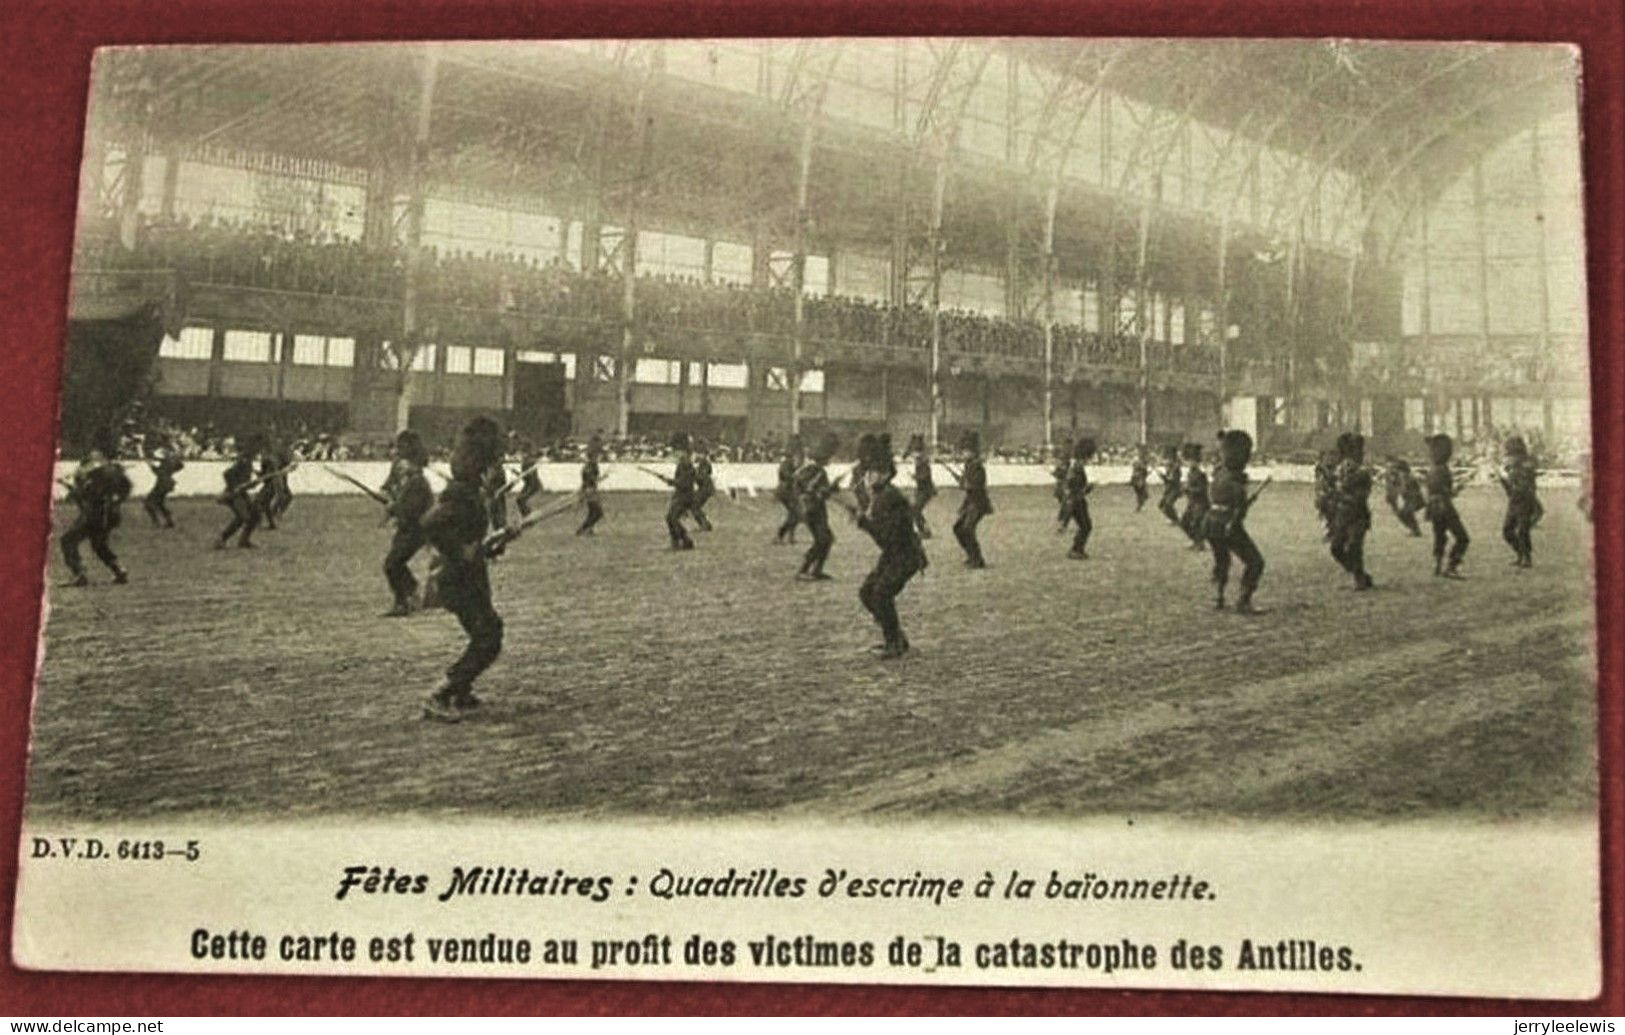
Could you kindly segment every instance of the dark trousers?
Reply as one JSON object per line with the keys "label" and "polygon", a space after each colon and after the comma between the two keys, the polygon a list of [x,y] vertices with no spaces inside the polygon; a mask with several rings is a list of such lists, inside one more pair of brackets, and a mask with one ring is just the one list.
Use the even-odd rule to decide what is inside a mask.
{"label": "dark trousers", "polygon": [[1521,560],[1529,560],[1532,556],[1532,530],[1538,517],[1534,508],[1524,504],[1510,504],[1507,509],[1503,524],[1503,538]]}
{"label": "dark trousers", "polygon": [[1335,520],[1332,528],[1330,552],[1343,568],[1355,577],[1357,584],[1366,582],[1369,578],[1364,566],[1364,543],[1370,524],[1369,517],[1359,516],[1339,515]]}
{"label": "dark trousers", "polygon": [[1243,564],[1240,602],[1248,602],[1258,586],[1265,568],[1265,560],[1245,528],[1239,522],[1226,528],[1217,529],[1207,537],[1214,556],[1212,580],[1216,585],[1221,602],[1229,579],[1232,556]]}
{"label": "dark trousers", "polygon": [[1180,524],[1180,517],[1176,505],[1178,497],[1173,494],[1164,494],[1159,501],[1158,509],[1170,522],[1176,525]]}
{"label": "dark trousers", "polygon": [[905,642],[895,604],[895,599],[918,570],[914,564],[883,556],[861,584],[859,591],[859,600],[881,628],[885,641],[889,646]]}
{"label": "dark trousers", "polygon": [[682,522],[683,517],[691,507],[691,501],[675,495],[670,501],[665,519],[672,548],[689,548],[693,546],[693,542]]}
{"label": "dark trousers", "polygon": [[977,537],[977,526],[989,511],[978,501],[967,499],[962,504],[953,527],[954,534],[965,553],[967,561],[974,566],[983,566],[985,562]]}
{"label": "dark trousers", "polygon": [[447,683],[454,692],[470,690],[475,679],[495,661],[502,649],[504,624],[492,605],[489,579],[483,567],[452,567],[448,565],[442,569],[438,581],[440,604],[455,615],[468,638],[467,647],[446,671]]}
{"label": "dark trousers", "polygon": [[936,494],[934,490],[928,490],[916,489],[913,502],[913,519],[917,533],[923,538],[932,538],[932,531],[925,515],[925,507]]}
{"label": "dark trousers", "polygon": [[231,497],[226,503],[232,514],[232,519],[219,536],[221,542],[227,541],[235,534],[240,532],[239,545],[250,542],[253,531],[258,527],[261,516],[260,509],[244,495],[239,494]]}
{"label": "dark trousers", "polygon": [[1200,546],[1205,543],[1204,525],[1209,506],[1204,500],[1190,499],[1187,504],[1180,521],[1181,526],[1194,545]]}
{"label": "dark trousers", "polygon": [[1147,486],[1143,483],[1131,483],[1131,488],[1135,498],[1135,508],[1136,512],[1140,512],[1150,496]]}
{"label": "dark trousers", "polygon": [[1064,530],[1072,516],[1072,509],[1064,493],[1058,490],[1055,494],[1058,507],[1056,520],[1060,529]]}
{"label": "dark trousers", "polygon": [[540,484],[533,485],[525,484],[520,492],[515,498],[516,507],[522,517],[527,516],[531,511],[530,501],[542,492]]}
{"label": "dark trousers", "polygon": [[801,517],[797,503],[793,497],[781,494],[778,498],[785,511],[785,518],[777,530],[776,541],[793,541],[796,527],[801,521]]}
{"label": "dark trousers", "polygon": [[143,507],[154,526],[174,527],[173,517],[167,507],[167,497],[172,490],[171,486],[163,488],[156,486],[143,498]]}
{"label": "dark trousers", "polygon": [[1452,539],[1448,551],[1448,564],[1452,569],[1459,565],[1468,549],[1470,538],[1455,508],[1451,506],[1442,511],[1429,514],[1429,520],[1433,534],[1433,554],[1437,565],[1446,558],[1447,544]]}
{"label": "dark trousers", "polygon": [[1396,517],[1412,536],[1417,536],[1421,534],[1420,526],[1416,515],[1418,508],[1402,504],[1394,508]]}
{"label": "dark trousers", "polygon": [[701,530],[710,531],[713,527],[704,511],[704,507],[714,495],[714,490],[706,489],[698,492],[693,502],[687,510]]}
{"label": "dark trousers", "polygon": [[596,497],[588,497],[586,504],[586,517],[577,531],[579,535],[589,531],[604,517],[604,510]]}
{"label": "dark trousers", "polygon": [[383,571],[397,605],[405,605],[410,602],[418,587],[418,583],[409,566],[409,562],[425,544],[426,538],[420,527],[414,526],[396,528],[383,565]]}
{"label": "dark trousers", "polygon": [[1083,555],[1086,551],[1087,543],[1092,533],[1093,526],[1086,498],[1079,498],[1065,511],[1076,526],[1071,551],[1074,555]]}
{"label": "dark trousers", "polygon": [[280,518],[289,508],[294,497],[286,477],[284,476],[276,479],[271,505],[272,512]]}
{"label": "dark trousers", "polygon": [[274,482],[267,482],[260,489],[255,498],[255,505],[262,516],[267,528],[274,531],[277,527],[275,519],[277,512],[275,508],[276,496],[276,490]]}
{"label": "dark trousers", "polygon": [[84,571],[79,549],[81,543],[88,540],[95,555],[107,568],[116,574],[122,571],[117,558],[110,545],[111,526],[101,521],[93,521],[80,516],[61,537],[60,544],[64,559],[70,571],[76,576],[82,576]]}
{"label": "dark trousers", "polygon": [[806,552],[800,569],[802,573],[813,574],[822,573],[824,565],[831,551],[835,538],[829,523],[826,508],[821,505],[809,508],[803,517],[813,538],[813,543]]}

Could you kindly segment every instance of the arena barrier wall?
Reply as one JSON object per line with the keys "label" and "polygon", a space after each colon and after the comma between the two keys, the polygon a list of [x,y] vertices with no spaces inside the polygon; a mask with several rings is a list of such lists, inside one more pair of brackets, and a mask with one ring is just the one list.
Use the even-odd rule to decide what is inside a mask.
{"label": "arena barrier wall", "polygon": [[[600,465],[605,475],[601,491],[666,491],[667,485],[638,466],[669,475],[674,468],[671,462],[607,462]],[[718,463],[713,470],[718,489],[771,493],[777,483],[777,464],[766,463]],[[306,460],[291,473],[290,484],[295,496],[359,495],[358,489],[324,469],[323,462]],[[226,461],[189,461],[177,476],[174,497],[217,496],[222,490]],[[1034,464],[988,463],[989,487],[1048,486],[1053,484],[1049,466]],[[579,463],[543,463],[538,469],[546,492],[573,491],[579,487]],[[388,461],[333,461],[326,464],[373,487],[381,486],[390,470]],[[1312,482],[1314,472],[1310,465],[1260,464],[1250,468],[1254,481],[1270,476],[1280,482]],[[1089,465],[1089,476],[1093,483],[1110,485],[1127,484],[1130,472],[1129,465]],[[124,464],[138,496],[147,493],[154,479],[146,462],[125,460]],[[436,490],[443,486],[449,469],[443,461],[430,464],[429,481]],[[1574,472],[1549,471],[1542,474],[1547,484],[1573,483]],[[70,478],[76,463],[60,460],[55,467],[56,478]],[[938,464],[935,478],[939,488],[953,488],[953,478]],[[912,486],[911,464],[900,464],[897,485]],[[829,464],[832,477],[850,471],[850,463]],[[61,499],[66,493],[61,483],[53,483],[53,499]],[[1149,483],[1154,495],[1161,484],[1154,470]],[[522,470],[518,463],[508,463],[510,475]]]}

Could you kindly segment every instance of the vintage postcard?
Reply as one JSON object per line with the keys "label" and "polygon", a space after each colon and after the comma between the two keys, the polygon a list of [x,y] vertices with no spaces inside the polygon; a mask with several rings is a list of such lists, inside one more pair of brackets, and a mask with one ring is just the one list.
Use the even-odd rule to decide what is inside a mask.
{"label": "vintage postcard", "polygon": [[36,691],[13,940],[19,966],[45,970],[1021,985],[1593,998],[1601,984],[1596,666],[1579,50],[1569,46],[1353,40],[832,38],[130,47],[99,50],[89,84],[42,652]]}

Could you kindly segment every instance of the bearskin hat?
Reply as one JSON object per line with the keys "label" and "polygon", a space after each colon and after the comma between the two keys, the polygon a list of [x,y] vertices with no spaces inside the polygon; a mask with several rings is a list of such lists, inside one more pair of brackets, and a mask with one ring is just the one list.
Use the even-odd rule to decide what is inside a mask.
{"label": "bearskin hat", "polygon": [[687,451],[690,447],[690,440],[687,434],[679,431],[672,434],[668,442],[669,448],[675,451]]}
{"label": "bearskin hat", "polygon": [[979,454],[981,450],[979,433],[974,430],[967,430],[960,436],[959,445],[962,450],[974,454]]}
{"label": "bearskin hat", "polygon": [[116,459],[118,452],[118,436],[111,427],[104,426],[95,429],[91,437],[91,448],[99,452],[107,459]]}
{"label": "bearskin hat", "polygon": [[1448,463],[1453,453],[1453,440],[1449,434],[1440,433],[1429,437],[1426,441],[1430,458],[1434,463],[1441,464]]}
{"label": "bearskin hat", "polygon": [[1521,436],[1513,435],[1505,439],[1503,443],[1503,449],[1509,455],[1516,457],[1525,457],[1529,454],[1526,442]]}
{"label": "bearskin hat", "polygon": [[821,463],[827,462],[835,453],[839,447],[839,437],[832,432],[826,432],[820,438],[811,452],[812,457]]}
{"label": "bearskin hat", "polygon": [[1071,451],[1073,457],[1079,460],[1088,460],[1096,453],[1096,441],[1089,437],[1082,437],[1075,441]]}
{"label": "bearskin hat", "polygon": [[1357,463],[1363,460],[1365,440],[1363,435],[1350,431],[1339,435],[1336,444],[1337,453],[1342,458],[1355,461]]}
{"label": "bearskin hat", "polygon": [[504,436],[495,421],[488,417],[476,417],[462,429],[452,455],[451,466],[453,477],[465,481],[478,481],[488,469],[500,461],[504,452]]}
{"label": "bearskin hat", "polygon": [[863,433],[858,436],[855,448],[856,463],[862,467],[867,467],[876,454],[878,441],[878,437],[871,433]]}
{"label": "bearskin hat", "polygon": [[396,437],[395,446],[399,456],[419,466],[425,466],[428,461],[428,454],[420,435],[415,431],[408,429],[401,431]]}
{"label": "bearskin hat", "polygon": [[919,433],[913,433],[909,438],[904,456],[910,455],[924,453],[926,449],[925,439],[923,435]]}
{"label": "bearskin hat", "polygon": [[588,458],[597,459],[601,453],[603,445],[601,436],[595,433],[589,439],[586,449]]}
{"label": "bearskin hat", "polygon": [[1189,442],[1184,445],[1182,452],[1183,458],[1189,462],[1194,463],[1198,463],[1202,460],[1203,448],[1200,443],[1193,442]]}
{"label": "bearskin hat", "polygon": [[1237,471],[1244,469],[1251,456],[1253,448],[1253,439],[1246,431],[1239,429],[1232,429],[1224,432],[1220,447],[1221,455],[1224,465],[1228,470]]}

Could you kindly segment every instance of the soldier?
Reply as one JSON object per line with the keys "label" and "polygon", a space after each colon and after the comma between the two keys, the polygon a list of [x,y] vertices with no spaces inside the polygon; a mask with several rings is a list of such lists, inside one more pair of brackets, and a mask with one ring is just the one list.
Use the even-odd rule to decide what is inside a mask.
{"label": "soldier", "polygon": [[421,522],[423,533],[442,558],[436,579],[440,604],[453,613],[468,637],[468,645],[424,704],[424,717],[454,723],[481,703],[472,690],[474,681],[501,653],[504,625],[493,607],[487,562],[491,551],[502,539],[487,539],[490,511],[482,486],[492,468],[501,466],[501,433],[494,421],[483,417],[472,420],[463,430],[451,460],[452,478]]}
{"label": "soldier", "polygon": [[388,499],[386,514],[396,527],[382,567],[395,604],[385,617],[400,617],[408,615],[418,606],[418,583],[410,568],[410,561],[427,542],[421,521],[434,503],[434,496],[423,470],[428,461],[427,451],[416,431],[404,430],[397,435],[395,446],[395,460],[382,490]]}
{"label": "soldier", "polygon": [[1507,495],[1507,507],[1503,524],[1503,538],[1515,552],[1514,566],[1521,568],[1532,568],[1532,530],[1543,515],[1543,507],[1536,494],[1537,468],[1524,440],[1518,435],[1507,437],[1503,445],[1506,462],[1500,481]]}
{"label": "soldier", "polygon": [[861,433],[858,438],[855,449],[856,457],[846,476],[846,484],[851,490],[860,511],[867,509],[869,500],[868,487],[865,477],[866,462],[878,448],[879,439],[877,435],[870,433]]}
{"label": "soldier", "polygon": [[1148,484],[1149,470],[1145,446],[1141,444],[1137,449],[1131,469],[1131,474],[1129,483],[1135,499],[1135,513],[1141,512],[1149,496]]}
{"label": "soldier", "polygon": [[694,460],[694,476],[695,482],[694,499],[690,512],[699,530],[708,532],[713,530],[713,526],[704,511],[705,506],[715,494],[716,488],[713,466],[708,442],[702,438],[698,442]]}
{"label": "soldier", "polygon": [[226,547],[234,534],[238,535],[238,546],[245,549],[254,548],[251,538],[260,521],[261,511],[250,498],[254,476],[254,458],[259,451],[258,442],[246,436],[238,445],[238,455],[223,473],[225,490],[217,501],[231,509],[232,519],[219,535],[215,544],[216,550]]}
{"label": "soldier", "polygon": [[268,446],[260,455],[256,474],[259,480],[258,489],[254,496],[254,506],[258,509],[267,530],[277,530],[275,503],[278,492],[276,483],[279,470],[275,446]]}
{"label": "soldier", "polygon": [[1210,505],[1209,494],[1209,478],[1202,466],[1202,446],[1198,443],[1187,443],[1183,452],[1188,465],[1183,487],[1186,505],[1180,520],[1181,527],[1191,540],[1191,550],[1202,551],[1207,548],[1205,529],[1205,517]]}
{"label": "soldier", "polygon": [[111,548],[110,536],[120,523],[120,507],[133,488],[121,465],[116,462],[117,448],[116,438],[109,429],[99,429],[93,438],[93,445],[68,483],[68,498],[78,507],[78,516],[60,538],[60,549],[73,578],[66,584],[75,588],[88,585],[79,550],[80,543],[88,539],[95,556],[112,572],[114,584],[127,584],[128,574]]}
{"label": "soldier", "polygon": [[594,534],[594,527],[604,516],[598,486],[601,479],[599,460],[602,448],[600,435],[594,434],[587,445],[586,458],[581,468],[580,477],[581,481],[580,496],[586,507],[586,517],[575,533],[579,536],[590,536]]}
{"label": "soldier", "polygon": [[[508,477],[504,461],[504,453],[501,443],[501,437],[499,429],[496,433],[495,443],[488,454],[493,458],[480,477],[481,496],[485,507],[490,528],[500,530],[508,528],[508,493],[506,489]],[[499,540],[495,548],[490,552],[488,560],[494,562],[505,553],[506,540]],[[496,422],[490,421],[494,428]],[[515,441],[510,434],[510,441]]]}
{"label": "soldier", "polygon": [[277,472],[270,481],[273,488],[270,504],[271,513],[280,519],[290,507],[293,497],[290,481],[291,472],[302,458],[294,448],[284,443],[278,445],[275,450],[275,463]]}
{"label": "soldier", "polygon": [[795,530],[801,519],[796,481],[803,459],[799,441],[792,436],[777,468],[777,484],[774,495],[785,511],[785,517],[776,534],[775,544],[795,543]]}
{"label": "soldier", "polygon": [[977,537],[977,528],[982,519],[994,512],[988,492],[986,470],[981,455],[979,436],[976,431],[966,431],[960,441],[962,468],[958,475],[958,480],[965,493],[953,530],[965,553],[965,566],[974,569],[984,569],[986,565]]}
{"label": "soldier", "polygon": [[1373,588],[1374,583],[1364,565],[1364,542],[1372,521],[1368,501],[1373,479],[1370,471],[1364,464],[1364,437],[1357,432],[1345,432],[1337,439],[1337,451],[1341,459],[1334,474],[1331,532],[1331,554],[1353,577],[1355,590],[1363,591]]}
{"label": "soldier", "polygon": [[1054,484],[1052,494],[1057,503],[1056,534],[1063,534],[1070,520],[1072,508],[1067,485],[1069,473],[1072,466],[1073,446],[1071,441],[1063,439],[1054,456],[1054,465],[1050,472]]}
{"label": "soldier", "polygon": [[892,483],[895,473],[889,436],[883,434],[870,441],[868,455],[859,457],[865,475],[868,506],[857,513],[857,524],[872,536],[882,552],[860,588],[859,599],[883,631],[883,642],[872,650],[882,658],[893,659],[903,656],[911,647],[901,627],[894,600],[913,576],[928,565],[924,550],[915,526],[915,513],[902,493]]}
{"label": "soldier", "polygon": [[1241,591],[1233,610],[1240,614],[1257,614],[1251,602],[1265,569],[1265,560],[1243,525],[1254,496],[1249,494],[1246,467],[1251,455],[1253,442],[1249,434],[1241,430],[1230,430],[1223,433],[1220,445],[1220,466],[1216,469],[1210,487],[1210,505],[1204,517],[1204,532],[1215,557],[1211,579],[1216,586],[1216,608],[1223,610],[1226,605],[1225,595],[1233,556],[1242,562]]}
{"label": "soldier", "polygon": [[522,444],[520,465],[522,473],[519,491],[515,496],[515,504],[521,517],[527,516],[531,511],[530,501],[545,491],[537,468],[542,459],[541,450],[530,439],[525,439]]}
{"label": "soldier", "polygon": [[170,446],[161,446],[155,451],[153,459],[157,462],[148,462],[155,479],[152,488],[143,500],[143,507],[154,527],[174,528],[175,524],[172,515],[167,507],[167,498],[176,488],[175,475],[186,466]]}
{"label": "soldier", "polygon": [[1178,526],[1181,518],[1175,506],[1183,491],[1183,476],[1177,447],[1170,445],[1165,452],[1165,465],[1159,476],[1164,483],[1158,509],[1171,523]]}
{"label": "soldier", "polygon": [[932,532],[925,515],[925,507],[936,494],[930,454],[923,435],[916,433],[911,436],[905,456],[913,455],[914,461],[913,473],[914,489],[913,514],[916,532],[922,540],[932,538]]}
{"label": "soldier", "polygon": [[671,437],[670,446],[676,455],[676,465],[673,477],[664,479],[673,489],[665,519],[672,550],[693,550],[694,544],[681,519],[690,511],[694,504],[696,485],[695,469],[690,454],[690,442],[686,433],[678,432]]}
{"label": "soldier", "polygon": [[825,433],[807,460],[797,472],[796,481],[800,517],[813,536],[813,542],[806,553],[796,577],[798,581],[827,581],[831,578],[823,569],[835,539],[828,520],[827,500],[837,491],[836,484],[830,480],[825,466],[833,456],[839,441],[833,433]]}
{"label": "soldier", "polygon": [[1084,464],[1097,452],[1093,438],[1079,438],[1073,448],[1065,483],[1065,501],[1067,517],[1075,524],[1076,531],[1068,557],[1077,560],[1087,559],[1086,546],[1092,532],[1092,522],[1086,497],[1092,490]]}
{"label": "soldier", "polygon": [[1421,531],[1416,515],[1424,506],[1421,487],[1408,462],[1395,457],[1390,463],[1386,476],[1388,483],[1385,487],[1385,495],[1396,517],[1412,537],[1421,537]]}
{"label": "soldier", "polygon": [[[1455,476],[1450,465],[1454,443],[1449,435],[1440,433],[1426,439],[1431,461],[1426,478],[1427,497],[1425,511],[1433,532],[1434,576],[1461,578],[1459,567],[1471,540],[1453,503],[1457,490]],[[1446,563],[1446,545],[1451,539],[1450,546]]]}

